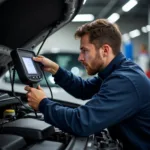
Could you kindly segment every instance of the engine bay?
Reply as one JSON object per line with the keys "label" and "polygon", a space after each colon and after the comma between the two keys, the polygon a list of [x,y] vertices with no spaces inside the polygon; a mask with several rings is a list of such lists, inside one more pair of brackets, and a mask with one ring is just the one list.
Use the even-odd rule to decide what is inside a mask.
{"label": "engine bay", "polygon": [[[41,149],[46,150],[50,149],[55,150],[117,150],[121,149],[121,145],[120,145],[119,141],[115,140],[112,139],[109,134],[108,130],[104,130],[97,134],[89,136],[90,137],[78,137],[74,135],[65,132],[49,124],[44,121],[44,116],[40,113],[38,111],[37,116],[33,113],[35,112],[30,112],[19,103],[18,100],[11,96],[10,96],[6,93],[1,93],[0,98],[0,115],[0,140],[1,138],[0,146],[0,150],[4,150],[3,149],[7,150],[11,149],[16,150],[20,149],[25,150],[36,150]],[[6,105],[6,101],[8,102]],[[13,104],[12,102],[13,99]]]}

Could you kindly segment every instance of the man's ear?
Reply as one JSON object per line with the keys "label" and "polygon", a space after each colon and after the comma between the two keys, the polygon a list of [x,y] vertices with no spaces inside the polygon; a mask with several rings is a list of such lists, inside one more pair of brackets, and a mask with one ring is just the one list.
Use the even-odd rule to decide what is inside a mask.
{"label": "man's ear", "polygon": [[108,44],[104,44],[102,47],[103,51],[103,57],[107,57],[110,51],[110,46]]}

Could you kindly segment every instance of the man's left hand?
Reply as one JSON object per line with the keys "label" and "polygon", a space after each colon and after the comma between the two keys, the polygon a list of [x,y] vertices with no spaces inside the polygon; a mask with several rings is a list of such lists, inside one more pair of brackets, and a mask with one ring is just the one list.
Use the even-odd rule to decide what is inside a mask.
{"label": "man's left hand", "polygon": [[42,88],[39,86],[38,85],[37,89],[29,86],[27,86],[24,88],[27,92],[27,98],[29,106],[31,106],[33,109],[38,110],[40,102],[45,98],[46,98],[46,95]]}

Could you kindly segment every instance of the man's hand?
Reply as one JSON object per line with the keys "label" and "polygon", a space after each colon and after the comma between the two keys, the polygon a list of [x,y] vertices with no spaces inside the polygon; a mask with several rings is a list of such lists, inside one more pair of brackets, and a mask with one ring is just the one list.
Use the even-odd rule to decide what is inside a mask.
{"label": "man's hand", "polygon": [[29,106],[31,106],[33,109],[38,110],[39,106],[39,102],[40,103],[42,99],[46,98],[46,95],[42,88],[41,88],[39,85],[37,89],[35,88],[29,87],[31,86],[27,86],[24,88],[27,92],[27,98]]}
{"label": "man's hand", "polygon": [[59,65],[58,64],[43,56],[39,56],[37,57],[33,57],[33,59],[34,61],[42,63],[44,65],[43,70],[49,72],[54,75],[58,70],[59,69]]}

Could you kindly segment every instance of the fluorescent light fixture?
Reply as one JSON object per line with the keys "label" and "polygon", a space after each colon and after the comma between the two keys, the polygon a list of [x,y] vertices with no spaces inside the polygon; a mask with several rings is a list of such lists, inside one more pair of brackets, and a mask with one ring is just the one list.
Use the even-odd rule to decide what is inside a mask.
{"label": "fluorescent light fixture", "polygon": [[80,14],[76,15],[74,19],[73,18],[72,22],[82,22],[93,21],[94,20],[94,16],[91,14]]}
{"label": "fluorescent light fixture", "polygon": [[129,34],[126,33],[122,35],[122,38],[124,42],[129,42],[130,40]]}
{"label": "fluorescent light fixture", "polygon": [[83,2],[83,6],[85,4],[87,0],[84,0]]}
{"label": "fluorescent light fixture", "polygon": [[79,75],[80,71],[78,67],[73,67],[72,69],[71,67],[71,72],[75,75],[79,76],[80,74]]}
{"label": "fluorescent light fixture", "polygon": [[50,76],[48,78],[51,83],[54,84],[55,84],[55,82],[54,77]]}
{"label": "fluorescent light fixture", "polygon": [[147,25],[146,28],[149,33],[150,30],[150,25]]}
{"label": "fluorescent light fixture", "polygon": [[139,3],[135,0],[129,0],[122,8],[123,11],[126,12],[130,11],[133,7],[134,7]]}
{"label": "fluorescent light fixture", "polygon": [[130,32],[129,31],[129,36],[132,38],[134,38],[141,35],[140,31],[137,29],[134,30]]}
{"label": "fluorescent light fixture", "polygon": [[148,32],[147,27],[143,26],[141,29],[141,30],[143,33],[147,33]]}
{"label": "fluorescent light fixture", "polygon": [[112,15],[107,18],[109,22],[114,23],[120,18],[120,15],[117,13],[113,13]]}

